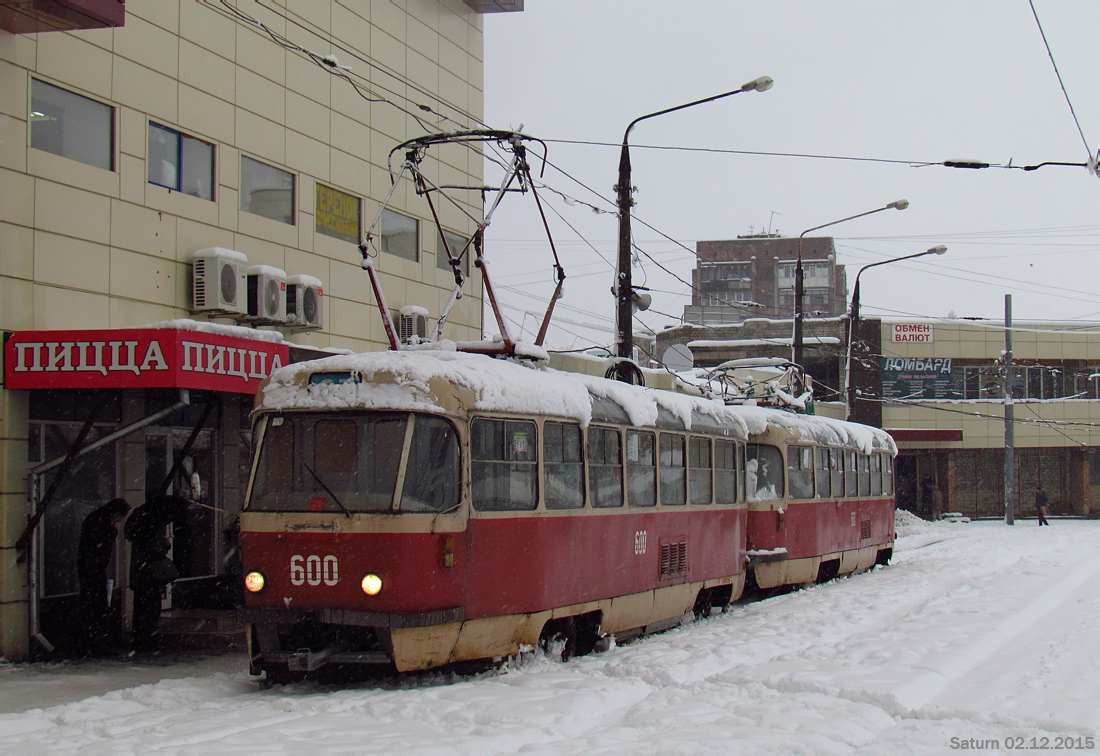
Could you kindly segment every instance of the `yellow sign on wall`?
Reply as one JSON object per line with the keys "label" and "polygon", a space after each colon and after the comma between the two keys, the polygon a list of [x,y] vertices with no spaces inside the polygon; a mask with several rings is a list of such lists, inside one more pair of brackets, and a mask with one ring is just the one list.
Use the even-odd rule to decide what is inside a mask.
{"label": "yellow sign on wall", "polygon": [[316,183],[316,231],[336,238],[355,243],[360,242],[360,201],[358,197],[324,185]]}

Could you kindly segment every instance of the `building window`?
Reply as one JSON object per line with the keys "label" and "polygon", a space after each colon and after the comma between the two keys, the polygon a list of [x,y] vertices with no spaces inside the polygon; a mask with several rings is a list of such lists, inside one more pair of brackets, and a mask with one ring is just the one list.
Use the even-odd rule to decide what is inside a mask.
{"label": "building window", "polygon": [[240,210],[292,225],[294,225],[295,205],[295,175],[291,173],[245,156],[241,157],[241,181]]}
{"label": "building window", "polygon": [[31,95],[31,147],[107,170],[114,170],[114,109],[110,106],[32,78]]}
{"label": "building window", "polygon": [[359,244],[361,232],[361,204],[358,197],[317,182],[316,189],[315,227],[316,232],[355,244]]}
{"label": "building window", "polygon": [[181,133],[172,129],[149,122],[147,166],[148,182],[160,186],[206,200],[214,200],[214,146],[207,142]]}
{"label": "building window", "polygon": [[418,231],[418,220],[388,209],[383,209],[381,216],[381,251],[387,253],[415,262],[419,260]]}
{"label": "building window", "polygon": [[448,247],[451,254],[457,256],[465,250],[462,258],[460,267],[467,277],[470,273],[470,258],[475,254],[472,243],[466,249],[468,238],[450,231],[444,230],[441,236],[437,234],[437,251],[436,255],[437,269],[452,271],[448,255]]}

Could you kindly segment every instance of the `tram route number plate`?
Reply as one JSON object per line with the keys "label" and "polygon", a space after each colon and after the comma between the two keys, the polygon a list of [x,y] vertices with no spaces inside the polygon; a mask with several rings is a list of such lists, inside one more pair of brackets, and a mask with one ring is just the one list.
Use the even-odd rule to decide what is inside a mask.
{"label": "tram route number plate", "polygon": [[337,557],[332,555],[322,557],[316,554],[308,556],[293,555],[290,560],[290,579],[292,584],[296,586],[306,585],[317,586],[323,583],[327,586],[335,586],[339,581],[339,570]]}

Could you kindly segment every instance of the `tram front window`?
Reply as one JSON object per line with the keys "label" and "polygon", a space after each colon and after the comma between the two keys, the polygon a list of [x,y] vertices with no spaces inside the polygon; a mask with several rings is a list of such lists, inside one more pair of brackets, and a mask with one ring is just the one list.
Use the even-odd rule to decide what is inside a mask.
{"label": "tram front window", "polygon": [[290,413],[267,418],[259,449],[249,507],[252,511],[291,512],[313,511],[318,512],[395,512],[395,493],[404,450],[408,453],[401,495],[396,501],[397,512],[442,512],[460,503],[460,467],[457,435],[449,422],[437,417],[399,413],[360,415],[329,413]]}

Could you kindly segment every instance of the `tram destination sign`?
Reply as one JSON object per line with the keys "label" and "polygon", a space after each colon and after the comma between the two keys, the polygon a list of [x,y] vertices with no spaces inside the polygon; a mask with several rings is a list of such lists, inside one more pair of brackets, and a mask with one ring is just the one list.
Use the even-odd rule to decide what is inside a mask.
{"label": "tram destination sign", "polygon": [[242,338],[215,332],[169,328],[15,332],[4,344],[5,386],[10,389],[98,389],[175,387],[247,394],[254,394],[263,378],[289,361],[289,347],[284,343]]}
{"label": "tram destination sign", "polygon": [[962,390],[961,381],[953,369],[953,360],[949,358],[882,358],[882,397],[887,400],[894,399],[962,399]]}

